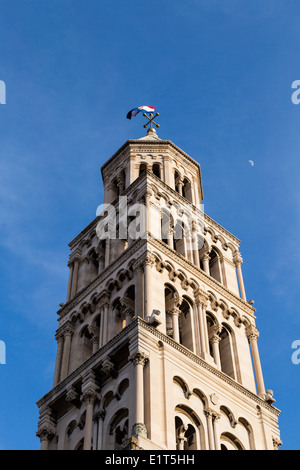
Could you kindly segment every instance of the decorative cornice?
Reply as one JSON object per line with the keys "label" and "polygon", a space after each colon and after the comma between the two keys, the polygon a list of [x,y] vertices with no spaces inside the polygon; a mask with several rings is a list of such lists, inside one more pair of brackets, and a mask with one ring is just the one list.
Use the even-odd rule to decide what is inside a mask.
{"label": "decorative cornice", "polygon": [[215,376],[255,402],[260,406],[266,409],[277,416],[281,413],[277,408],[267,402],[237,382],[226,374],[214,367],[210,364],[182,345],[178,343],[171,338],[150,325],[139,317],[136,318],[105,345],[100,349],[57,385],[45,395],[36,403],[39,408],[43,406],[48,405],[55,396],[60,393],[65,393],[70,385],[76,378],[80,379],[84,374],[88,370],[95,365],[108,350],[115,346],[121,341],[126,338],[128,339],[128,335],[132,334],[136,337],[136,331],[140,328],[154,335],[162,342],[172,347],[195,363],[199,365]]}

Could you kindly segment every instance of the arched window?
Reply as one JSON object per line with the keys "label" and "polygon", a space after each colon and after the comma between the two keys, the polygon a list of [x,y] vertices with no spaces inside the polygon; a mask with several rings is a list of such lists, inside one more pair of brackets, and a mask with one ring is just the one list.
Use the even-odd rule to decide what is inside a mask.
{"label": "arched window", "polygon": [[169,212],[165,210],[162,210],[161,217],[161,238],[163,242],[169,245],[173,245],[171,238],[171,225],[172,221],[171,216]]}
{"label": "arched window", "polygon": [[194,338],[193,305],[192,301],[185,296],[183,296],[182,302],[179,308],[181,312],[179,317],[180,339],[180,343],[189,349],[194,351],[194,346],[195,342]]}
{"label": "arched window", "polygon": [[154,165],[153,163],[152,170],[153,174],[159,178],[161,178],[160,164],[156,163]]}
{"label": "arched window", "polygon": [[182,194],[186,199],[192,203],[193,202],[192,193],[192,189],[190,181],[186,178],[184,178],[183,183],[182,190]]}
{"label": "arched window", "polygon": [[108,425],[107,440],[105,448],[107,450],[125,450],[128,446],[128,408],[123,408],[118,411],[115,414]]}
{"label": "arched window", "polygon": [[221,450],[244,450],[244,448],[238,438],[237,438],[232,434],[228,432],[223,432],[220,438],[220,446]]}
{"label": "arched window", "polygon": [[180,193],[180,177],[179,173],[175,170],[174,174],[174,178],[175,190],[176,192]]}
{"label": "arched window", "polygon": [[90,334],[88,325],[85,325],[81,331],[80,338],[81,336],[81,357],[83,361],[84,361],[91,356],[93,352],[92,337],[91,332]]}
{"label": "arched window", "polygon": [[234,357],[232,340],[230,328],[223,326],[220,335],[220,341],[219,346],[221,366],[221,370],[228,375],[234,379],[236,379],[235,372]]}
{"label": "arched window", "polygon": [[210,259],[209,263],[210,275],[215,279],[221,283],[222,282],[222,278],[221,261],[220,256],[216,249],[213,248],[210,253]]}
{"label": "arched window", "polygon": [[200,450],[205,447],[204,440],[204,431],[200,421],[197,415],[192,409],[185,405],[180,404],[175,409],[175,426],[176,446],[176,450]]}
{"label": "arched window", "polygon": [[177,299],[178,299],[178,294],[175,288],[169,284],[165,284],[164,295],[165,299],[165,303],[166,325],[166,332],[168,336],[173,337],[173,330],[172,315],[168,313],[173,309]]}
{"label": "arched window", "polygon": [[143,163],[141,165],[140,163],[139,171],[139,175],[143,174],[147,169],[147,164]]}

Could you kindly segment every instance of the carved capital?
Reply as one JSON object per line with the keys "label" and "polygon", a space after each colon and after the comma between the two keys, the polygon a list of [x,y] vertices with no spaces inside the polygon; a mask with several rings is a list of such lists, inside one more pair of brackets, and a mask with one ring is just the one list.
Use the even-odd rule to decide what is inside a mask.
{"label": "carved capital", "polygon": [[131,362],[135,365],[134,366],[138,365],[142,365],[143,367],[149,362],[149,358],[148,357],[145,353],[141,352],[137,352],[130,356],[130,358]]}
{"label": "carved capital", "polygon": [[251,324],[246,327],[246,332],[249,343],[252,340],[256,340],[256,342],[259,336],[259,333],[257,327],[252,324]]}

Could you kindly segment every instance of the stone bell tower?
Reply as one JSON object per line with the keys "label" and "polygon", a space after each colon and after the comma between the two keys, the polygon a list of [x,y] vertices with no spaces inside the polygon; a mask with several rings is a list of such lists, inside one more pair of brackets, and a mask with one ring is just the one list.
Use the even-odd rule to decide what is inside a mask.
{"label": "stone bell tower", "polygon": [[240,240],[203,212],[203,195],[200,165],[171,141],[160,139],[152,126],[144,137],[126,142],[101,168],[104,190],[104,204],[98,208],[97,217],[70,243],[69,276],[66,301],[58,311],[57,353],[53,388],[37,402],[40,413],[37,436],[41,439],[41,449],[58,450],[108,450],[137,449],[166,450],[277,449],[281,443],[278,426],[279,411],[274,405],[273,392],[265,389],[258,348],[258,332],[255,322],[255,311],[252,301],[247,301],[241,267]]}

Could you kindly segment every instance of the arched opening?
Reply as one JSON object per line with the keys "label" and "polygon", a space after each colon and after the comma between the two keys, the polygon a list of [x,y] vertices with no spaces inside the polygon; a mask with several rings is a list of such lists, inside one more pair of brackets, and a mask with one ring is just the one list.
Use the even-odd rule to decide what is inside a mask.
{"label": "arched opening", "polygon": [[171,215],[168,211],[164,210],[162,210],[161,217],[161,240],[165,243],[169,245],[173,245],[171,238],[171,230],[172,220]]}
{"label": "arched opening", "polygon": [[183,256],[187,255],[186,254],[185,244],[184,231],[184,223],[181,219],[177,219],[174,225],[174,248],[177,252]]}
{"label": "arched opening", "polygon": [[182,190],[182,194],[186,199],[192,203],[193,202],[192,193],[192,189],[190,181],[186,178],[184,178],[183,183]]}
{"label": "arched opening", "polygon": [[200,450],[205,448],[204,439],[204,431],[200,421],[197,415],[192,409],[185,405],[180,404],[175,409],[175,430],[176,446],[176,450],[184,450],[188,451],[195,450]]}
{"label": "arched opening", "polygon": [[80,335],[81,339],[81,354],[82,360],[83,362],[91,356],[93,352],[92,337],[91,332],[90,334],[88,325],[85,325],[81,331]]}
{"label": "arched opening", "polygon": [[66,450],[70,450],[72,449],[71,442],[71,437],[73,433],[77,426],[77,424],[75,420],[72,420],[69,424],[66,429],[65,436],[64,449]]}
{"label": "arched opening", "polygon": [[174,179],[175,191],[179,193],[180,193],[180,176],[178,172],[178,171],[175,170],[174,173]]}
{"label": "arched opening", "polygon": [[141,165],[140,163],[139,172],[139,176],[143,174],[143,173],[147,171],[147,165],[146,163],[142,163]]}
{"label": "arched opening", "polygon": [[242,444],[237,437],[233,435],[234,434],[227,432],[225,432],[221,434],[220,441],[220,446],[221,450],[244,450],[244,448]]}
{"label": "arched opening", "polygon": [[122,312],[122,323],[123,327],[126,326],[131,322],[135,315],[135,285],[130,285],[127,289],[122,299],[121,298]]}
{"label": "arched opening", "polygon": [[227,326],[222,325],[222,329],[219,336],[220,336],[219,349],[220,354],[221,370],[228,375],[234,379],[236,379],[235,374],[234,358],[231,331]]}
{"label": "arched opening", "polygon": [[153,174],[159,178],[161,178],[160,164],[156,163],[154,163],[152,167],[152,170]]}
{"label": "arched opening", "polygon": [[210,253],[209,267],[210,275],[219,282],[222,283],[222,274],[221,259],[220,255],[216,249],[214,248],[213,247]]}
{"label": "arched opening", "polygon": [[176,290],[173,286],[169,284],[165,284],[164,295],[165,304],[166,326],[166,332],[168,336],[173,337],[173,331],[172,310],[174,307],[178,298],[178,294]]}
{"label": "arched opening", "polygon": [[179,308],[181,312],[179,316],[180,341],[180,343],[189,349],[194,351],[194,334],[193,311],[193,303],[188,297],[184,296],[182,302]]}
{"label": "arched opening", "polygon": [[128,408],[122,408],[115,413],[108,426],[107,441],[105,449],[108,450],[125,450],[128,445]]}

